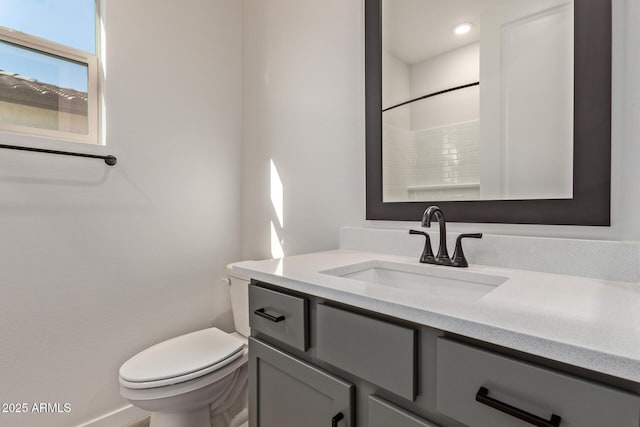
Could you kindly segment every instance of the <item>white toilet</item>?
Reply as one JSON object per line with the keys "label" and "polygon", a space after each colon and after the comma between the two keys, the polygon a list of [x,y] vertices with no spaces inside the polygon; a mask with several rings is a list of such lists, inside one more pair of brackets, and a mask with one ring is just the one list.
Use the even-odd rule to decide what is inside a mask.
{"label": "white toilet", "polygon": [[[246,400],[248,377],[248,359],[247,338],[250,334],[248,311],[248,280],[229,275],[231,300],[236,332],[227,333],[213,327],[183,335],[157,344],[135,355],[122,365],[119,372],[120,391],[122,396],[135,406],[151,412],[151,427],[211,427],[212,412],[213,418],[224,419],[225,426],[237,427],[247,422]],[[236,416],[232,419],[227,416],[230,405],[235,405]],[[236,410],[239,404],[243,406],[241,411]]]}

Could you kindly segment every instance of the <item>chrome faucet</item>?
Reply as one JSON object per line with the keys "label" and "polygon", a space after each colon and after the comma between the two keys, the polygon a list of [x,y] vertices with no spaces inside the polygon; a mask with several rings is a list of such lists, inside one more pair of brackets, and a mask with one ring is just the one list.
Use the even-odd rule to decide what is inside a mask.
{"label": "chrome faucet", "polygon": [[419,234],[425,236],[426,240],[424,249],[419,262],[424,263],[457,267],[467,267],[468,263],[464,255],[462,247],[462,238],[481,238],[483,233],[461,234],[456,238],[456,247],[453,256],[453,261],[449,256],[447,248],[446,236],[446,223],[443,212],[439,207],[434,205],[429,207],[424,211],[421,225],[426,228],[430,228],[433,217],[439,224],[439,246],[437,255],[434,257],[431,246],[430,237],[425,231],[409,230],[409,234]]}

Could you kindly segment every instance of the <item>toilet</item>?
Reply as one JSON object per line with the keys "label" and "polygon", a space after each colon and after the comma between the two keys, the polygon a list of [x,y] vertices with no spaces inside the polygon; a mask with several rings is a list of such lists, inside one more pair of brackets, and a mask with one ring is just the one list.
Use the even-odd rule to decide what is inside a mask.
{"label": "toilet", "polygon": [[240,277],[229,275],[228,280],[236,332],[228,333],[213,327],[186,334],[157,344],[135,355],[122,365],[119,372],[120,394],[135,406],[151,412],[151,427],[210,427],[219,425],[238,427],[246,425],[247,419],[248,350],[247,338],[250,334],[248,311],[248,280]]}

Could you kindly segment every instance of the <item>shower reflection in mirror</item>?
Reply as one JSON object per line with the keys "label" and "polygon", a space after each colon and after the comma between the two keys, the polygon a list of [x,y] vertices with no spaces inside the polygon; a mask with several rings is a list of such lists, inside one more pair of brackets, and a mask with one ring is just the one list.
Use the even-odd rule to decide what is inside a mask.
{"label": "shower reflection in mirror", "polygon": [[383,202],[469,200],[572,198],[573,183],[573,1],[567,0],[383,0],[383,50],[382,54],[383,74]]}

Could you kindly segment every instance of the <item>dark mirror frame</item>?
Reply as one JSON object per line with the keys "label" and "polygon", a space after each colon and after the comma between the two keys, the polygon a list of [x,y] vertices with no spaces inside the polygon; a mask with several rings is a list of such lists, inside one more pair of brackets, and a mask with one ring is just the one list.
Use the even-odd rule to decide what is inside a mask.
{"label": "dark mirror frame", "polygon": [[611,147],[611,56],[612,27],[611,0],[574,0],[574,134],[573,199],[495,200],[473,201],[383,202],[382,181],[382,33],[381,0],[365,0],[366,132],[366,220],[394,220],[417,221],[421,219],[423,211],[430,205],[436,204],[442,208],[448,221],[478,223],[506,223],[610,226]]}

